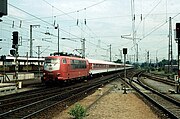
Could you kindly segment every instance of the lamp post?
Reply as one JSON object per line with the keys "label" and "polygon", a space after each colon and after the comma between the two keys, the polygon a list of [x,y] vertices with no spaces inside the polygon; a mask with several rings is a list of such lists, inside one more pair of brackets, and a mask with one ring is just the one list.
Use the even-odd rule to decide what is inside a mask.
{"label": "lamp post", "polygon": [[59,24],[56,24],[58,25],[54,28],[57,29],[58,29],[58,56],[59,54],[59,43],[60,45],[59,36]]}
{"label": "lamp post", "polygon": [[82,58],[85,58],[85,38],[84,38],[81,40],[82,44]]}
{"label": "lamp post", "polygon": [[122,62],[122,50],[119,49],[120,55],[120,59]]}
{"label": "lamp post", "polygon": [[32,28],[40,27],[40,25],[30,25],[30,57],[34,56],[33,55],[33,45],[32,32]]}
{"label": "lamp post", "polygon": [[110,47],[110,63],[112,61],[111,56],[112,58],[111,53],[111,44],[109,45]]}
{"label": "lamp post", "polygon": [[38,57],[38,78],[40,78],[40,64],[39,60],[41,52],[40,51],[40,47],[43,47],[41,46],[36,46],[38,49],[38,53],[37,51]]}

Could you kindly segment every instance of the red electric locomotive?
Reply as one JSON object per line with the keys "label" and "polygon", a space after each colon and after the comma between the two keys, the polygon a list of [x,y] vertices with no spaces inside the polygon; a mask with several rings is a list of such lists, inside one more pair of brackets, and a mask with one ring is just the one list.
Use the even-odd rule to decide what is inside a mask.
{"label": "red electric locomotive", "polygon": [[[57,82],[65,82],[76,79],[77,80],[85,78],[92,75],[101,74],[109,72],[113,72],[117,71],[124,70],[124,65],[122,64],[98,60],[88,59],[83,59],[83,58],[71,55],[63,54],[59,54],[61,55],[54,54],[53,56],[49,56],[45,58],[43,74],[42,81],[48,84],[52,82],[52,83]],[[130,65],[126,65],[126,69],[129,69],[133,67]]]}
{"label": "red electric locomotive", "polygon": [[61,56],[57,55],[59,56],[49,56],[45,58],[44,67],[43,73],[42,82],[48,83],[50,82],[54,82],[58,81],[58,82],[62,81],[65,82],[71,79],[79,79],[84,78],[89,76],[89,64],[87,60],[79,57],[71,56]]}

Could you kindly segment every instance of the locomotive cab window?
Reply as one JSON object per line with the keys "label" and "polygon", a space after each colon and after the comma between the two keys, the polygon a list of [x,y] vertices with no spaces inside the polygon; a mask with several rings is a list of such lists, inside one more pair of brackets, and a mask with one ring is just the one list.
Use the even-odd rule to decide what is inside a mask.
{"label": "locomotive cab window", "polygon": [[80,60],[73,60],[69,61],[71,62],[71,68],[74,69],[85,69],[86,67],[86,61]]}
{"label": "locomotive cab window", "polygon": [[54,65],[55,66],[60,64],[60,60],[58,59],[45,59],[44,67],[45,66],[50,65]]}
{"label": "locomotive cab window", "polygon": [[55,64],[59,63],[59,59],[45,59],[45,63],[48,64],[50,63]]}
{"label": "locomotive cab window", "polygon": [[56,58],[46,58],[44,64],[44,69],[49,71],[58,70],[60,67],[60,59]]}
{"label": "locomotive cab window", "polygon": [[66,59],[62,59],[62,63],[65,64],[67,63]]}

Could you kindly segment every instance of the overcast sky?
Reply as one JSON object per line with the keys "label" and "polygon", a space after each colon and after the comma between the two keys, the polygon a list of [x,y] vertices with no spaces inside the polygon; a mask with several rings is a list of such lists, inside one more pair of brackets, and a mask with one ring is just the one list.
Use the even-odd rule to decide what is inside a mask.
{"label": "overcast sky", "polygon": [[[174,40],[174,33],[175,23],[180,22],[180,0],[134,0],[134,8],[132,8],[132,0],[8,0],[8,15],[1,18],[4,22],[0,22],[0,39],[2,39],[0,46],[2,48],[0,51],[1,55],[8,55],[11,48],[12,31],[18,31],[21,38],[22,36],[22,46],[19,47],[19,52],[20,56],[25,56],[28,51],[29,53],[30,25],[39,25],[41,26],[33,29],[33,56],[37,56],[37,46],[41,46],[42,56],[47,56],[53,52],[57,52],[57,48],[58,34],[57,29],[53,29],[58,23],[60,30],[60,38],[70,38],[71,40],[67,40],[60,39],[60,51],[78,54],[78,52],[74,49],[81,49],[81,39],[86,38],[86,57],[96,59],[109,60],[110,44],[112,49],[112,59],[115,60],[121,58],[120,53],[123,48],[128,48],[128,60],[134,61],[135,49],[135,44],[132,39],[132,11],[134,11],[135,17],[135,28],[136,44],[138,44],[138,57],[140,62],[145,62],[148,50],[150,53],[150,59],[154,62],[157,55],[158,60],[167,59],[168,55],[168,51],[169,17],[172,17],[173,43],[173,58],[177,58],[177,45]],[[128,37],[129,39],[120,38],[122,36]],[[46,32],[50,33],[52,35],[45,35]]]}

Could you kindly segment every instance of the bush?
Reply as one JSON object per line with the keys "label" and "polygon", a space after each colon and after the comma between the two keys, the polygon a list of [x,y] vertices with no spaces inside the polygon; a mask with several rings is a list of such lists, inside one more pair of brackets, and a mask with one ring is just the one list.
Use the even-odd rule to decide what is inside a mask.
{"label": "bush", "polygon": [[155,71],[155,68],[151,68],[151,71]]}
{"label": "bush", "polygon": [[67,112],[72,116],[76,118],[74,119],[84,119],[82,118],[86,116],[86,110],[83,106],[79,104],[75,104],[75,105],[76,106],[69,110],[71,111]]}
{"label": "bush", "polygon": [[162,71],[162,68],[158,68],[158,72]]}

